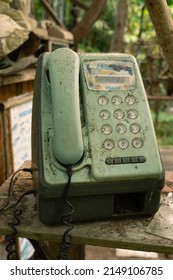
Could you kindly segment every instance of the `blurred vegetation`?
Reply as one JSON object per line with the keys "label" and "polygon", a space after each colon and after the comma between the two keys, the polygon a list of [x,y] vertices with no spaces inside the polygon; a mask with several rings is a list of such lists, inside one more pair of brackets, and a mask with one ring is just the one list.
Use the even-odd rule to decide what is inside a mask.
{"label": "blurred vegetation", "polygon": [[[156,117],[156,113],[152,110],[151,111],[155,128],[158,144],[163,145],[173,145],[173,135],[172,131],[173,119],[173,110],[172,112],[173,105],[172,103],[172,106],[168,105],[168,101],[165,105],[163,101],[161,107],[163,108],[160,108],[159,113]],[[170,110],[172,111],[169,111]]]}
{"label": "blurred vegetation", "polygon": [[[119,0],[108,0],[106,5],[101,16],[96,22],[91,31],[84,40],[80,43],[79,48],[89,51],[108,52],[110,47],[110,43],[114,32],[114,23],[117,12],[117,4]],[[146,41],[155,38],[155,32],[148,14],[147,10],[144,6],[144,0],[129,0],[129,7],[128,26],[125,35],[125,43],[135,43],[140,39]],[[73,6],[72,1],[68,0],[64,0],[64,23],[71,31],[73,28],[73,19],[72,12]],[[39,21],[45,19],[45,11],[42,5],[40,0],[31,0],[32,11],[32,15]],[[58,3],[63,2],[63,0],[53,0],[55,8],[54,11],[58,16]],[[77,20],[80,21],[83,15],[84,11],[79,8]],[[171,12],[173,15],[173,0],[167,0]],[[82,0],[82,2],[89,6],[92,2],[92,0]]]}
{"label": "blurred vegetation", "polygon": [[[96,47],[99,51],[109,51],[109,44],[105,41],[106,37],[110,41],[112,37],[114,30],[114,23],[117,11],[117,4],[119,0],[108,0],[106,5],[101,16],[94,26],[87,39],[88,42],[85,41],[80,44],[84,46],[88,43],[92,49]],[[144,0],[129,0],[129,11],[128,28],[125,37],[125,42],[134,42],[138,40],[139,36],[146,40],[154,37],[155,33],[151,22],[148,13],[147,9],[143,10],[144,4]],[[68,0],[64,0],[64,22],[66,26],[72,29],[72,24],[73,20],[72,11],[73,6],[72,1]],[[32,15],[39,21],[45,18],[45,11],[42,5],[40,0],[31,0]],[[54,12],[58,14],[58,3],[63,2],[63,0],[53,0],[54,6],[55,7]],[[171,13],[173,13],[173,0],[167,0]],[[82,2],[89,6],[92,2],[92,0],[82,0]],[[82,18],[83,14],[83,10],[80,10],[78,20]],[[142,34],[140,34],[141,30],[141,16],[142,18]],[[101,43],[104,42],[104,44]]]}

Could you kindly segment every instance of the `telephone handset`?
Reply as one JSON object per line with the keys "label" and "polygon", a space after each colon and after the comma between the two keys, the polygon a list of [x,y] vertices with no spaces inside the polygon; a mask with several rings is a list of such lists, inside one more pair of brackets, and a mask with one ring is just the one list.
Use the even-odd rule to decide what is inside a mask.
{"label": "telephone handset", "polygon": [[53,152],[56,159],[61,163],[65,165],[70,164],[76,164],[82,157],[84,148],[83,147],[83,141],[82,136],[80,115],[79,98],[79,66],[80,64],[78,55],[74,52],[68,50],[68,54],[66,49],[60,49],[58,55],[54,52],[50,54],[46,66],[49,72],[50,85],[51,89],[52,106],[53,126],[53,130],[54,134],[53,139]]}
{"label": "telephone handset", "polygon": [[37,66],[33,104],[32,152],[33,169],[38,171],[33,173],[34,183],[37,187],[39,216],[42,221],[47,224],[61,223],[61,218],[69,209],[62,198],[67,180],[67,171],[66,166],[71,165],[73,170],[73,174],[68,195],[71,203],[75,209],[73,216],[73,221],[82,221],[103,219],[112,217],[134,215],[151,215],[156,212],[159,206],[161,189],[164,185],[164,173],[147,99],[137,63],[134,57],[128,54],[106,53],[84,53],[78,54],[67,48],[62,48],[49,53],[44,53],[39,57]]}

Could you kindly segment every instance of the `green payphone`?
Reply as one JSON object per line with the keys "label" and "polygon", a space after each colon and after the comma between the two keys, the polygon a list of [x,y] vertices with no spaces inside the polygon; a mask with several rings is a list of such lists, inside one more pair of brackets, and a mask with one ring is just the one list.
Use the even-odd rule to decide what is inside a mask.
{"label": "green payphone", "polygon": [[[61,223],[62,218],[71,208],[73,215],[73,221],[89,221],[121,216],[146,215],[152,215],[158,210],[161,190],[164,184],[164,172],[157,144],[146,95],[138,67],[135,58],[128,54],[109,53],[105,54],[82,53],[78,54],[67,48],[62,48],[49,53],[42,54],[38,61],[33,106],[32,153],[33,175],[37,189],[38,208],[41,221],[47,224]],[[68,200],[63,198],[68,196]]]}

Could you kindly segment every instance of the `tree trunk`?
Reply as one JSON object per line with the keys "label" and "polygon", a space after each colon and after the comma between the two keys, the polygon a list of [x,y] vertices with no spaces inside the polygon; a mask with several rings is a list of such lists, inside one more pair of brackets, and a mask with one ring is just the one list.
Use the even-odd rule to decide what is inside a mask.
{"label": "tree trunk", "polygon": [[145,0],[145,3],[151,18],[153,25],[155,29],[158,40],[159,43],[162,49],[164,55],[169,67],[172,77],[173,75],[173,23],[169,9],[166,0]]}
{"label": "tree trunk", "polygon": [[100,15],[107,1],[108,0],[94,0],[92,4],[89,9],[88,9],[84,15],[83,19],[76,25],[72,31],[72,32],[74,36],[74,43],[76,44],[80,42],[83,37],[87,35],[93,25]]}
{"label": "tree trunk", "polygon": [[112,39],[111,48],[110,46],[110,51],[115,52],[123,52],[124,50],[124,37],[125,31],[127,24],[128,14],[128,10],[129,0],[119,0],[118,5],[118,9],[117,14],[115,18],[115,22],[114,35]]}

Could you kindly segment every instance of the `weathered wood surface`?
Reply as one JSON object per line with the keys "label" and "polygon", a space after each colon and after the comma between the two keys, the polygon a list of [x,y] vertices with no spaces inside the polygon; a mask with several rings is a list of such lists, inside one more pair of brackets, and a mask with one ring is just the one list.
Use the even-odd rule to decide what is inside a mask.
{"label": "weathered wood surface", "polygon": [[[146,229],[152,218],[132,218],[134,219],[108,220],[99,222],[95,222],[75,224],[71,233],[73,237],[73,244],[82,245],[93,245],[97,246],[130,249],[166,253],[173,254],[173,242],[171,240],[147,233],[146,234]],[[36,200],[33,194],[25,197],[19,205],[22,210],[22,213],[19,226],[17,226],[18,236],[39,240],[48,240],[54,242],[59,242],[66,227],[61,225],[55,226],[47,226],[39,221],[36,204]],[[32,178],[28,173],[20,172],[15,182],[10,200],[10,205],[23,193],[27,190],[32,190],[33,188]],[[4,235],[10,232],[11,230],[7,224],[11,219],[10,209],[5,212],[0,212],[0,235]],[[9,184],[9,179],[0,188],[0,207],[2,207],[2,203],[5,199],[7,195]],[[173,181],[173,174],[170,172],[166,172],[166,177],[169,181]],[[167,192],[172,191],[173,188],[165,187],[163,191]]]}
{"label": "weathered wood surface", "polygon": [[36,79],[35,78],[35,69],[27,69],[25,70],[20,72],[14,73],[16,74],[4,76],[0,75],[0,86],[8,85],[12,84],[13,85],[17,83],[22,83]]}

